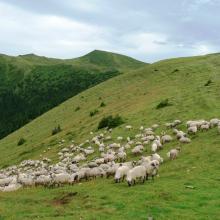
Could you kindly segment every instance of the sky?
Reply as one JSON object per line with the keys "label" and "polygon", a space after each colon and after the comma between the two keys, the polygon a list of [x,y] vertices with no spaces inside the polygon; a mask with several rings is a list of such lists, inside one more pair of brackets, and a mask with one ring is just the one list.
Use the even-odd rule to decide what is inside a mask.
{"label": "sky", "polygon": [[127,55],[146,62],[153,62],[164,59],[176,57],[201,55],[211,53],[220,52],[220,20],[219,16],[220,8],[220,0],[108,0],[0,0],[0,53],[11,55],[16,55],[32,53],[44,56],[60,58],[72,58],[81,56],[95,49],[110,51]]}

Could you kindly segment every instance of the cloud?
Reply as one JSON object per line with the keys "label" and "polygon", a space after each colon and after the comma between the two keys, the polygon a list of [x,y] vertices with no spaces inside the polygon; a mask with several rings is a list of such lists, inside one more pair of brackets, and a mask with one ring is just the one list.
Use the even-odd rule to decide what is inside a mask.
{"label": "cloud", "polygon": [[218,52],[220,49],[220,37],[219,20],[220,2],[217,0],[184,0],[180,2],[171,0],[163,1],[157,0],[153,1],[149,0],[144,1],[140,0],[113,0],[109,1],[105,0],[67,0],[63,1],[57,0],[32,1],[28,0],[0,0],[0,27],[1,31],[0,40],[1,49],[0,53],[15,55],[26,53],[36,53],[40,55],[62,58],[70,58],[82,55],[92,50],[97,49],[123,53],[141,60],[149,62],[171,57],[196,55],[213,52]]}

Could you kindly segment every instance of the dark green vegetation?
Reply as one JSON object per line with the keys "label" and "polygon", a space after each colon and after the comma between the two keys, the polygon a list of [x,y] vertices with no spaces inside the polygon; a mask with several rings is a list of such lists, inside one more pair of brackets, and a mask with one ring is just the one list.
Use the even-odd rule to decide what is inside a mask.
{"label": "dark green vegetation", "polygon": [[26,140],[24,138],[20,138],[18,141],[17,145],[19,146],[25,143]]}
{"label": "dark green vegetation", "polygon": [[170,106],[173,104],[169,103],[169,99],[164,99],[166,100],[162,100],[156,107],[156,109],[164,108],[165,107]]}
{"label": "dark green vegetation", "polygon": [[124,122],[121,116],[117,115],[115,117],[111,115],[103,118],[102,118],[98,125],[98,129],[107,128],[114,128],[124,123]]}
{"label": "dark green vegetation", "polygon": [[92,117],[96,115],[96,113],[97,115],[99,111],[96,109],[92,111],[90,111],[90,117]]}
{"label": "dark green vegetation", "polygon": [[12,57],[4,55],[0,55],[0,135],[0,139],[45,112],[69,98],[88,88],[93,86],[110,78],[118,75],[122,73],[126,70],[140,67],[144,65],[143,63],[128,57],[102,51],[94,51],[84,56],[76,59],[68,60],[60,60],[37,56],[33,54],[25,55],[16,57]]}
{"label": "dark green vegetation", "polygon": [[52,135],[54,135],[60,132],[61,132],[62,129],[61,129],[60,125],[57,126],[52,129]]}
{"label": "dark green vegetation", "polygon": [[[60,150],[59,141],[65,139],[65,146],[69,145],[72,139],[79,143],[93,137],[89,131],[93,131],[95,135],[103,130],[96,131],[99,123],[104,117],[119,114],[126,123],[113,129],[112,134],[115,142],[117,136],[132,137],[139,132],[139,125],[150,126],[154,123],[162,124],[178,119],[184,121],[192,119],[209,119],[215,117],[220,118],[220,54],[206,56],[174,59],[157,62],[136,71],[131,71],[113,78],[83,92],[68,100],[39,117],[0,141],[0,167],[18,163],[29,158],[39,159],[40,155],[51,158],[53,161],[57,161],[57,154]],[[220,136],[215,128],[206,132],[200,132],[194,136],[191,136],[192,140],[190,144],[182,146],[182,150],[178,159],[174,161],[165,161],[159,172],[160,178],[128,188],[127,183],[115,184],[112,178],[96,180],[54,189],[36,188],[23,189],[13,193],[0,193],[0,216],[4,219],[78,219],[88,220],[97,219],[121,220],[140,219],[146,220],[148,215],[152,215],[155,219],[170,220],[215,220],[219,219],[220,180],[219,175]],[[173,105],[165,108],[155,109],[158,103],[167,98]],[[165,159],[167,151],[177,145],[176,141],[166,145],[160,153]],[[62,125],[62,131],[55,135],[51,136],[51,130],[58,124]],[[20,137],[26,138],[26,142],[18,148],[17,142]],[[99,113],[94,117],[90,117],[89,113],[95,109],[99,109]],[[128,131],[123,127],[127,124],[132,125],[135,129]],[[103,108],[99,108],[101,99],[108,104]],[[204,86],[210,78],[213,82],[208,86]],[[128,160],[134,159],[133,154],[128,154]],[[185,130],[185,126],[181,125],[180,129]],[[150,155],[149,150],[143,155]],[[187,188],[188,185],[194,187],[194,189]],[[47,150],[49,146],[52,150]],[[75,111],[78,106],[79,110]],[[172,133],[171,129],[168,133]]]}

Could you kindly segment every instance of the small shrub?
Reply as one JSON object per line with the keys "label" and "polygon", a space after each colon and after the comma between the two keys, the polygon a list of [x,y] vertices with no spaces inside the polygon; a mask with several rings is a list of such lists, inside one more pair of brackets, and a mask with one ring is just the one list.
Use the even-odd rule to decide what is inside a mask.
{"label": "small shrub", "polygon": [[101,102],[100,107],[105,107],[107,105],[103,102]]}
{"label": "small shrub", "polygon": [[92,117],[98,113],[99,111],[96,109],[92,111],[90,111],[90,117]]}
{"label": "small shrub", "polygon": [[52,129],[52,135],[54,135],[60,132],[61,132],[62,129],[61,128],[59,124],[57,127],[56,125],[56,127]]}
{"label": "small shrub", "polygon": [[203,85],[205,86],[209,86],[212,82],[212,80],[210,79]]}
{"label": "small shrub", "polygon": [[121,116],[117,115],[114,117],[111,115],[103,118],[102,119],[99,123],[98,125],[98,129],[106,128],[106,127],[110,128],[114,128],[124,123],[124,122]]}
{"label": "small shrub", "polygon": [[75,112],[80,110],[80,107],[79,106],[75,108]]}
{"label": "small shrub", "polygon": [[175,69],[171,72],[174,73],[179,71],[179,69]]}
{"label": "small shrub", "polygon": [[24,138],[20,138],[18,141],[17,145],[19,146],[24,144],[26,141]]}
{"label": "small shrub", "polygon": [[164,108],[165,107],[170,106],[173,104],[169,103],[169,99],[164,99],[166,100],[162,100],[156,107],[156,109]]}

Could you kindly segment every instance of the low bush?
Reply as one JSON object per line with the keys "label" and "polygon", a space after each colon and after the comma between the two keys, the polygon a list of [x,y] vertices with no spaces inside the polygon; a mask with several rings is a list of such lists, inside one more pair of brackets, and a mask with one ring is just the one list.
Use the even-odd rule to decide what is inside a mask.
{"label": "low bush", "polygon": [[107,105],[103,102],[101,102],[100,107],[105,107]]}
{"label": "low bush", "polygon": [[212,80],[210,79],[203,85],[205,86],[209,86],[212,82]]}
{"label": "low bush", "polygon": [[24,138],[20,138],[18,141],[17,145],[19,146],[24,144],[26,141]]}
{"label": "low bush", "polygon": [[79,106],[75,108],[75,112],[80,110],[80,107]]}
{"label": "low bush", "polygon": [[92,117],[98,113],[99,111],[96,109],[92,111],[90,111],[90,117]]}
{"label": "low bush", "polygon": [[107,128],[105,127],[110,128],[114,128],[124,123],[124,122],[121,116],[117,115],[114,117],[111,115],[103,118],[102,118],[98,125],[98,129]]}
{"label": "low bush", "polygon": [[62,129],[61,128],[59,124],[57,127],[56,125],[56,127],[52,129],[52,135],[54,135],[60,132],[61,132]]}
{"label": "low bush", "polygon": [[164,108],[165,107],[173,105],[169,102],[169,99],[164,99],[166,100],[162,100],[156,107],[156,109]]}

